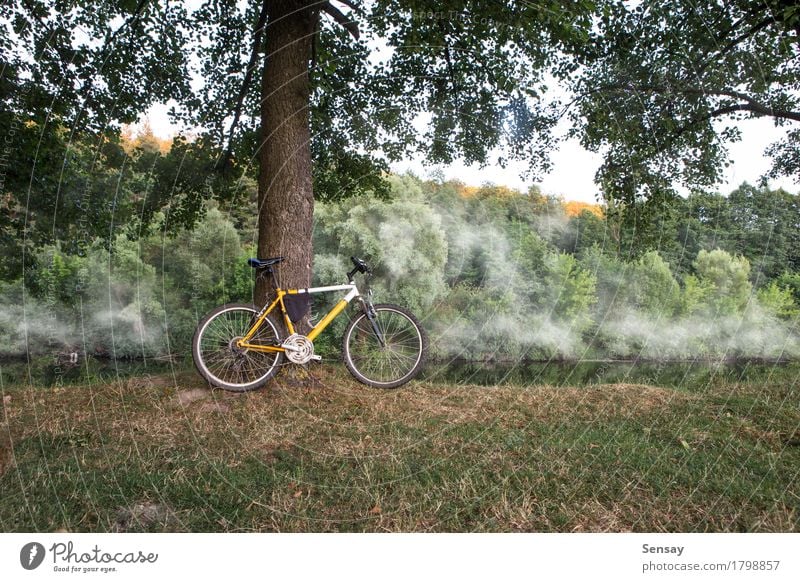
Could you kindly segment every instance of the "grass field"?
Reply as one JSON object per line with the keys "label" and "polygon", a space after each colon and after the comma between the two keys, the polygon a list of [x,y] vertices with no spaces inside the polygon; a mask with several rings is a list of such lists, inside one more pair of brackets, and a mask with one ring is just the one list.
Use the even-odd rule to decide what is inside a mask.
{"label": "grass field", "polygon": [[195,373],[136,378],[111,384],[44,388],[4,388],[0,434],[0,530],[5,531],[577,531],[800,531],[800,390],[785,379],[754,383],[716,382],[687,391],[645,385],[611,384],[572,388],[540,386],[483,387],[416,382],[392,392],[362,387],[337,366],[319,366],[282,375],[264,390],[242,395],[207,390]]}

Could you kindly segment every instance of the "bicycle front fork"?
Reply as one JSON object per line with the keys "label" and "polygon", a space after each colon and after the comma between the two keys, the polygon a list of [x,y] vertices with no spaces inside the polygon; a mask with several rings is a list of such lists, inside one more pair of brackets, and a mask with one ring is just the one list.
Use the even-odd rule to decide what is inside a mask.
{"label": "bicycle front fork", "polygon": [[362,307],[364,310],[365,314],[371,325],[372,329],[382,348],[386,347],[385,339],[378,325],[376,317],[376,313],[372,305],[371,300],[362,297],[361,300]]}

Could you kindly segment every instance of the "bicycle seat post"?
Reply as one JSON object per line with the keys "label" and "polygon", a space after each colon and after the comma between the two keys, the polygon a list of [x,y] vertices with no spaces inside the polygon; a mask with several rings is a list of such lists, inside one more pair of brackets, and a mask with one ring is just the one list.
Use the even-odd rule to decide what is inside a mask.
{"label": "bicycle seat post", "polygon": [[271,288],[276,291],[278,287],[277,284],[277,280],[274,271],[272,267],[267,267],[260,272],[258,276],[267,279],[268,285],[269,285],[271,281]]}

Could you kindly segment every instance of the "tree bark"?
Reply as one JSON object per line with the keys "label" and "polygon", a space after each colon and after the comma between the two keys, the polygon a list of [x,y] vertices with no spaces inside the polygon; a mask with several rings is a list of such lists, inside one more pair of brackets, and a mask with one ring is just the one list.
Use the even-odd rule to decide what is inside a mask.
{"label": "tree bark", "polygon": [[[263,258],[282,256],[286,258],[276,269],[276,280],[281,288],[302,288],[310,286],[312,262],[313,196],[309,109],[310,91],[308,70],[315,28],[320,12],[307,0],[265,0],[268,4],[268,20],[265,43],[266,60],[263,72],[261,92],[261,148],[259,152],[259,218],[258,257]],[[263,278],[256,283],[255,297],[256,303],[263,304],[272,292]]]}

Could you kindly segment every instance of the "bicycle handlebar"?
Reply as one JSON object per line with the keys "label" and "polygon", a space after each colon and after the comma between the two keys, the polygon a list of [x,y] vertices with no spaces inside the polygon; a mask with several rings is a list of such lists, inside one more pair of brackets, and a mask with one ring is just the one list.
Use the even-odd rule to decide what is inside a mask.
{"label": "bicycle handlebar", "polygon": [[348,279],[352,279],[356,272],[359,272],[363,274],[371,274],[371,270],[365,261],[359,258],[351,256],[351,260],[355,267],[352,271],[348,272]]}

